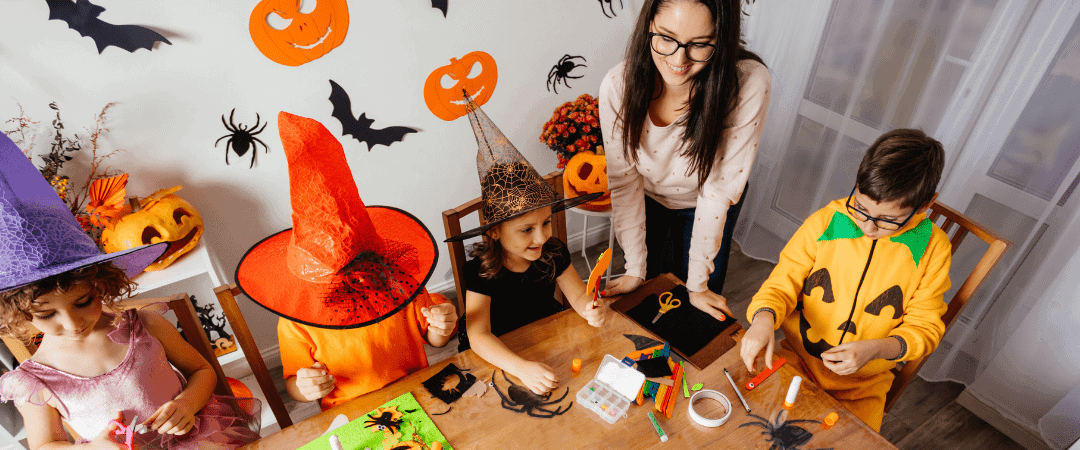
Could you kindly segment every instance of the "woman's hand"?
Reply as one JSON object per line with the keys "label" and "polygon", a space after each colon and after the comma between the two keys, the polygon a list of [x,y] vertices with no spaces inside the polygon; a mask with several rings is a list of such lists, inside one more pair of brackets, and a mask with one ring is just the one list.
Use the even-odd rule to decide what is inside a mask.
{"label": "woman's hand", "polygon": [[304,401],[310,402],[319,400],[329,394],[335,387],[335,378],[327,372],[324,364],[320,362],[317,362],[310,367],[297,370],[295,384]]}
{"label": "woman's hand", "polygon": [[742,339],[740,343],[740,355],[746,366],[749,373],[755,373],[754,363],[758,355],[764,350],[765,352],[765,364],[770,370],[772,367],[772,362],[775,343],[774,322],[771,314],[766,313],[756,315],[751,326]]}
{"label": "woman's hand", "polygon": [[198,411],[191,408],[186,402],[174,400],[165,403],[160,407],[148,418],[142,423],[152,430],[162,434],[182,435],[187,433],[194,427],[195,415]]}
{"label": "woman's hand", "polygon": [[606,288],[601,294],[605,296],[612,296],[630,292],[638,288],[642,284],[644,279],[632,276],[624,275],[607,284]]}
{"label": "woman's hand", "polygon": [[123,413],[119,411],[114,419],[116,423],[110,422],[108,426],[96,437],[82,448],[97,450],[128,450],[125,444],[117,443],[114,439],[114,432],[118,427],[117,423],[123,423]]}
{"label": "woman's hand", "polygon": [[826,368],[839,375],[850,375],[861,369],[865,364],[874,359],[885,358],[891,358],[900,352],[900,344],[892,338],[847,342],[821,353],[821,358]]}
{"label": "woman's hand", "polygon": [[724,297],[709,290],[700,292],[689,292],[690,303],[694,306],[718,320],[723,321],[728,317],[734,317]]}
{"label": "woman's hand", "polygon": [[520,369],[512,373],[519,378],[524,386],[528,388],[534,393],[538,395],[543,395],[548,393],[555,389],[558,385],[557,377],[548,365],[534,361],[528,361],[522,365]]}

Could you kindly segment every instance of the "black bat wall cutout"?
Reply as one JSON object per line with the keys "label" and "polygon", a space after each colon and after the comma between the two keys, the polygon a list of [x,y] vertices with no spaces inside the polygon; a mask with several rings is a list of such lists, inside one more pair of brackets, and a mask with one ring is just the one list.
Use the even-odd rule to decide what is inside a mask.
{"label": "black bat wall cutout", "polygon": [[50,10],[49,20],[64,20],[70,28],[75,30],[85,37],[90,37],[94,40],[100,55],[107,46],[115,46],[129,52],[144,48],[152,51],[156,42],[160,41],[170,45],[172,44],[162,35],[150,29],[135,25],[114,25],[97,18],[106,8],[91,4],[89,0],[46,0]]}
{"label": "black bat wall cutout", "polygon": [[366,118],[366,113],[362,113],[359,118],[354,118],[351,107],[351,101],[345,90],[334,81],[330,80],[332,91],[329,99],[333,106],[332,116],[340,121],[342,128],[342,136],[351,135],[358,141],[366,143],[370,152],[372,146],[381,144],[386,146],[402,140],[406,134],[418,132],[418,130],[406,127],[396,126],[380,129],[373,129],[371,126],[375,120]]}
{"label": "black bat wall cutout", "polygon": [[441,10],[445,18],[447,16],[448,4],[448,0],[431,0],[431,4],[433,8],[436,8]]}

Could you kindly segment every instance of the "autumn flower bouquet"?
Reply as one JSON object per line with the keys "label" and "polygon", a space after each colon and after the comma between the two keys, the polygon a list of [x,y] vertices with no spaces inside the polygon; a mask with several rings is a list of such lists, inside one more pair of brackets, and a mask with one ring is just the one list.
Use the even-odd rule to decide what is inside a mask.
{"label": "autumn flower bouquet", "polygon": [[603,154],[603,141],[599,123],[597,99],[588,94],[583,94],[575,100],[566,103],[555,109],[550,120],[545,123],[539,139],[556,152],[559,161],[557,167],[563,169],[574,154],[585,151],[592,151],[598,154]]}

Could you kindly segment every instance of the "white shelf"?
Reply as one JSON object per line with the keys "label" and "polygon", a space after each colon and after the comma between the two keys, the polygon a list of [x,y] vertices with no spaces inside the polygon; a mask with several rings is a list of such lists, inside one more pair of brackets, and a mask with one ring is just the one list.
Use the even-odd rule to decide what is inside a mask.
{"label": "white shelf", "polygon": [[220,264],[210,251],[204,235],[195,248],[186,254],[181,256],[172,264],[161,270],[141,273],[132,280],[139,284],[134,294],[145,292],[181,281],[206,273],[210,278],[213,286],[219,286],[224,284]]}

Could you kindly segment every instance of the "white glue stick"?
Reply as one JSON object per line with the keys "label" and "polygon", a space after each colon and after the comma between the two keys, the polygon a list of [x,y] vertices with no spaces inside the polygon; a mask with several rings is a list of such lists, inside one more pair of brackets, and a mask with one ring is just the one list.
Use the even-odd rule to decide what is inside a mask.
{"label": "white glue stick", "polygon": [[802,379],[800,376],[794,376],[789,387],[783,406],[786,410],[790,411],[792,408],[797,397],[798,392],[800,388]]}
{"label": "white glue stick", "polygon": [[337,435],[330,435],[329,440],[330,446],[332,450],[343,450],[342,445]]}

